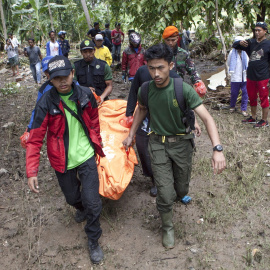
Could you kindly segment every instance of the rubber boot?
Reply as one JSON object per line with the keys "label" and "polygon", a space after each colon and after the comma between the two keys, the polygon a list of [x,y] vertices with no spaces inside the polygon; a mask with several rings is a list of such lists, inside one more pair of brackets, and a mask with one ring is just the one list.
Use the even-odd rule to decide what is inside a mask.
{"label": "rubber boot", "polygon": [[162,222],[162,243],[165,248],[170,249],[174,248],[174,229],[172,219],[173,215],[173,211],[172,210],[169,212],[160,212],[160,214]]}

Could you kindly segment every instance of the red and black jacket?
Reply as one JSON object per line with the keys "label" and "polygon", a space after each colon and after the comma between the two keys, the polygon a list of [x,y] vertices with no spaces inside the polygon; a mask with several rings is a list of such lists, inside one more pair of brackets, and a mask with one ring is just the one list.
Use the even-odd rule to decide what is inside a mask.
{"label": "red and black jacket", "polygon": [[[62,101],[55,87],[45,93],[38,102],[35,109],[35,115],[28,141],[26,145],[26,164],[27,178],[37,176],[40,156],[40,152],[43,142],[44,137],[47,131],[47,154],[52,167],[57,171],[63,173],[67,171],[67,163],[69,140],[69,135],[67,121]],[[101,156],[105,156],[102,150],[101,143],[100,129],[97,104],[90,88],[77,85],[73,82],[72,86],[73,90],[73,93],[69,99],[77,103],[77,113],[81,121],[87,136],[96,153]]]}
{"label": "red and black jacket", "polygon": [[129,77],[134,77],[136,73],[140,66],[146,64],[146,60],[145,62],[144,57],[145,50],[143,50],[140,44],[139,46],[137,54],[133,47],[131,45],[125,49],[123,53],[122,60],[122,71],[128,72],[126,71],[129,70],[128,78]]}

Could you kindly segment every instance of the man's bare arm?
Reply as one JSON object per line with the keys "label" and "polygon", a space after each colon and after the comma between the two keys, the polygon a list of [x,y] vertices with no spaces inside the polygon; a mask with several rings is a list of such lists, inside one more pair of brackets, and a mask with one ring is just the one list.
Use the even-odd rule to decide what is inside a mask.
{"label": "man's bare arm", "polygon": [[130,130],[128,137],[123,141],[123,144],[126,148],[127,151],[129,146],[130,147],[132,143],[134,136],[139,126],[146,116],[147,114],[147,108],[143,106],[140,104],[138,104],[138,106],[135,112],[133,122],[131,127]]}
{"label": "man's bare arm", "polygon": [[106,82],[105,80],[106,86],[106,87],[104,91],[100,97],[101,99],[101,101],[99,105],[101,105],[106,97],[109,96],[112,91],[112,80],[107,80]]}
{"label": "man's bare arm", "polygon": [[[194,111],[196,112],[203,122],[207,130],[209,136],[212,143],[213,148],[214,147],[219,144],[220,144],[219,134],[214,121],[212,117],[204,106],[205,105],[199,105]],[[222,172],[226,167],[226,163],[224,155],[222,152],[214,151],[213,152],[212,161],[212,165],[214,172],[214,174],[218,173],[218,174]]]}

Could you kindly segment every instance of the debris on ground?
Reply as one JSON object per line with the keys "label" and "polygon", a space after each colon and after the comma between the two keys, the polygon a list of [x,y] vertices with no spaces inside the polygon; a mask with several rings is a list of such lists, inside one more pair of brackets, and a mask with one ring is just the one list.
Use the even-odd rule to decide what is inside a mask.
{"label": "debris on ground", "polygon": [[16,125],[15,124],[14,122],[9,122],[5,124],[2,126],[3,129],[7,129]]}
{"label": "debris on ground", "polygon": [[262,258],[262,252],[258,249],[253,249],[252,252],[252,256],[254,260],[255,261],[259,263],[261,262]]}
{"label": "debris on ground", "polygon": [[4,175],[5,174],[9,172],[5,169],[3,168],[2,168],[0,170],[0,176]]}

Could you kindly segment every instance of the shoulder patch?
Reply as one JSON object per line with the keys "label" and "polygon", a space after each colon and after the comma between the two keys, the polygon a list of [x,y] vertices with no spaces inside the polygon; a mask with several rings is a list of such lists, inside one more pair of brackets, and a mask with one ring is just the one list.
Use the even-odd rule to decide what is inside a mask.
{"label": "shoulder patch", "polygon": [[177,100],[175,99],[173,99],[173,106],[175,107],[179,107],[178,104]]}

